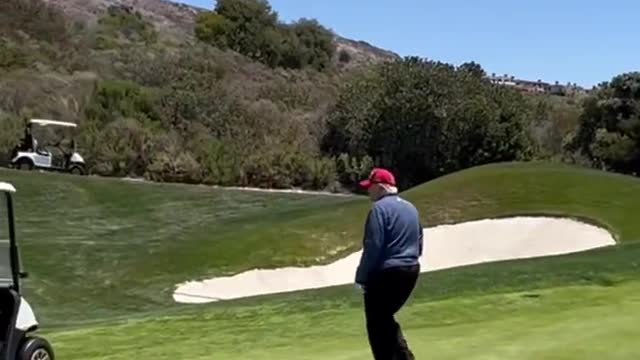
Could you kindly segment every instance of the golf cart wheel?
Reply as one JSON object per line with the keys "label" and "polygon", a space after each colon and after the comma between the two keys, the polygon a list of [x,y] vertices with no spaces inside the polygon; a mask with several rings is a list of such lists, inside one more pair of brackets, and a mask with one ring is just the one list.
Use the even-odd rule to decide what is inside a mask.
{"label": "golf cart wheel", "polygon": [[73,165],[69,170],[69,172],[73,175],[85,175],[85,168],[79,165]]}
{"label": "golf cart wheel", "polygon": [[23,343],[20,350],[18,360],[54,360],[54,355],[53,350],[51,346],[45,339],[38,337],[28,337]]}
{"label": "golf cart wheel", "polygon": [[18,161],[16,165],[16,168],[20,170],[32,170],[34,167],[34,165],[32,161],[28,159],[24,159],[24,158]]}

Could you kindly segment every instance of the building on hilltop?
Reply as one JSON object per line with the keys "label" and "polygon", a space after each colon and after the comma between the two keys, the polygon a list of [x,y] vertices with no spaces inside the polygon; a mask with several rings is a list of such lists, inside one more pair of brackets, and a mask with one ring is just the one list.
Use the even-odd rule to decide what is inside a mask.
{"label": "building on hilltop", "polygon": [[510,76],[506,74],[501,76],[497,76],[493,73],[489,78],[490,82],[497,85],[511,86],[515,88],[524,92],[541,93],[549,92],[551,89],[551,85],[547,83],[540,80],[534,81],[527,80],[515,78],[514,76]]}
{"label": "building on hilltop", "polygon": [[493,84],[513,87],[521,91],[531,93],[546,93],[558,95],[573,95],[587,92],[586,90],[574,83],[568,83],[565,85],[560,84],[557,80],[554,85],[540,80],[534,81],[516,78],[514,76],[510,76],[506,74],[496,76],[495,73],[488,77],[489,81]]}

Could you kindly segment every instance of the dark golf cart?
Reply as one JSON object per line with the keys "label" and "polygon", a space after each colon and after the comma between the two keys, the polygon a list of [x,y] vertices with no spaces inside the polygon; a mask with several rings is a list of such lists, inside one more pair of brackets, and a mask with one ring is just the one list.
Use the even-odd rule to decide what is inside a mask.
{"label": "dark golf cart", "polygon": [[21,279],[27,276],[21,271],[20,258],[16,240],[12,199],[15,189],[11,184],[0,182],[0,233],[0,360],[54,360],[54,355],[51,345],[44,339],[30,334],[38,329],[38,324],[31,306],[22,296]]}

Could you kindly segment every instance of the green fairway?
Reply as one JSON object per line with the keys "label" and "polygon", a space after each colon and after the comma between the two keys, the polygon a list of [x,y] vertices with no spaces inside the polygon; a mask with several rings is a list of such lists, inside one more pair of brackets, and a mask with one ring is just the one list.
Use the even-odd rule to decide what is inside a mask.
{"label": "green fairway", "polygon": [[[635,341],[640,334],[640,283],[632,283],[612,288],[592,286],[550,289],[542,291],[459,298],[433,302],[412,302],[399,316],[418,359],[586,359],[631,359],[640,354],[640,345]],[[253,306],[217,309],[180,316],[173,316],[58,333],[52,337],[66,359],[285,359],[325,359],[364,360],[371,359],[363,332],[361,311],[355,307],[314,308],[288,310],[273,300]],[[108,349],[103,349],[103,344],[109,344]]]}
{"label": "green fairway", "polygon": [[[133,183],[120,180],[0,171],[0,178],[17,185],[18,226],[25,266],[32,276],[26,283],[29,297],[62,359],[362,359],[370,358],[364,330],[360,295],[350,286],[259,297],[206,305],[187,306],[174,304],[170,296],[177,282],[242,271],[253,268],[326,263],[360,248],[362,223],[369,205],[365,198],[235,191],[192,186]],[[634,357],[640,350],[632,340],[640,333],[634,327],[640,307],[640,228],[634,216],[640,209],[640,181],[634,178],[567,166],[544,164],[498,164],[471,169],[441,178],[407,191],[404,195],[419,206],[424,222],[430,226],[483,218],[527,214],[571,216],[607,227],[619,242],[619,246],[577,254],[470,266],[424,274],[408,307],[400,316],[419,358],[457,359],[462,358],[486,359],[523,358],[583,359],[586,355],[618,359]]]}

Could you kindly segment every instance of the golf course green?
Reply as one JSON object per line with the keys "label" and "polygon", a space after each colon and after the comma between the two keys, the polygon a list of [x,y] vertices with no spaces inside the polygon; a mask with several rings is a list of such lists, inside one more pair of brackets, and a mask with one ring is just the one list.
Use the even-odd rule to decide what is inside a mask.
{"label": "golf course green", "polygon": [[[23,263],[30,276],[25,282],[26,295],[41,322],[43,334],[51,341],[59,358],[71,360],[125,359],[341,359],[363,360],[371,358],[365,334],[360,293],[350,285],[241,299],[204,305],[183,305],[174,303],[171,296],[176,284],[187,279],[203,279],[252,269],[325,264],[359,250],[363,223],[369,204],[365,197],[245,191],[185,185],[157,184],[110,179],[0,170],[0,180],[15,184],[17,228]],[[542,163],[507,163],[481,166],[442,177],[402,193],[419,207],[424,225],[431,226],[487,218],[520,215],[546,215],[575,218],[607,228],[619,243],[615,246],[576,254],[474,265],[422,274],[414,295],[399,316],[408,339],[418,359],[640,359],[640,328],[636,325],[640,319],[640,224],[633,216],[640,211],[640,179],[565,165]]]}

